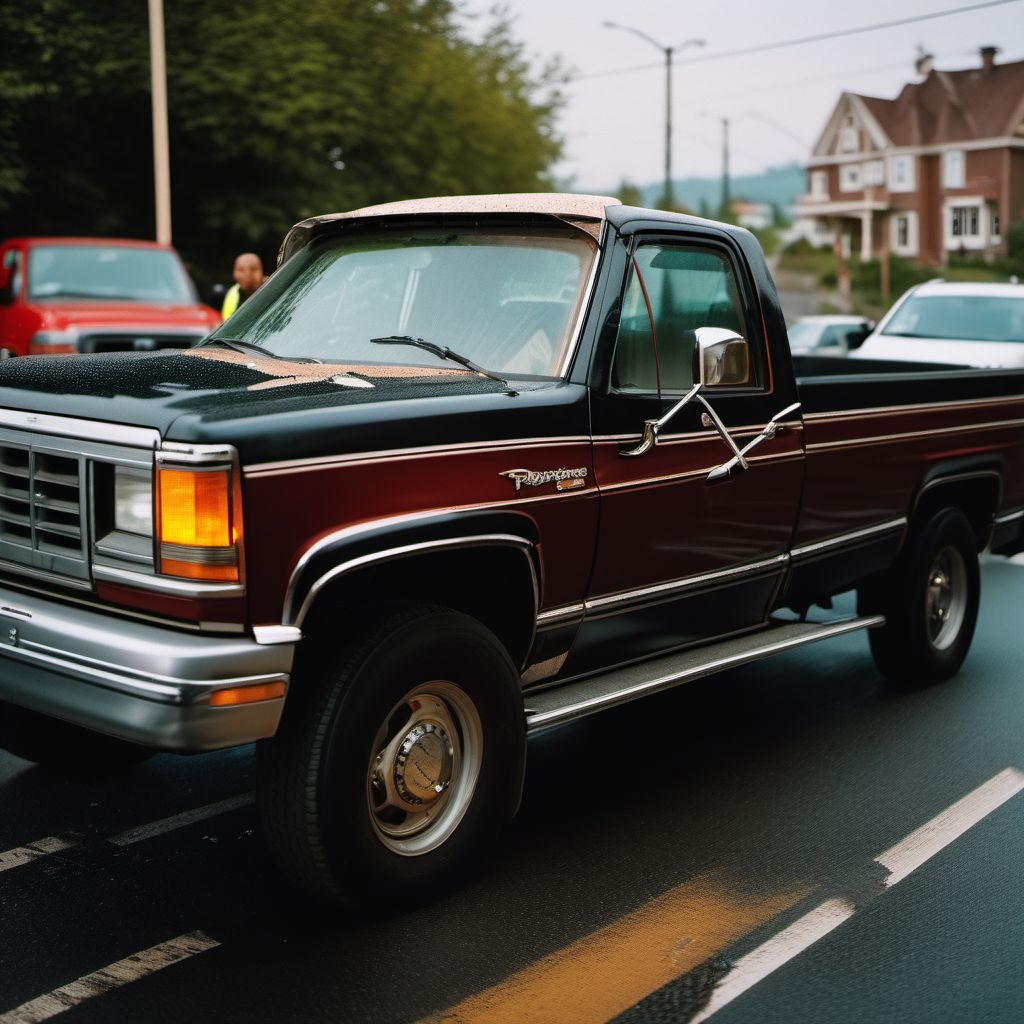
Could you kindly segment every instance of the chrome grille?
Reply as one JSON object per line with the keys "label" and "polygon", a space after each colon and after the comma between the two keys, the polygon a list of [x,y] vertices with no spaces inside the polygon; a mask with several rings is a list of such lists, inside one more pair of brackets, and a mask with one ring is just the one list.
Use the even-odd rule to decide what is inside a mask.
{"label": "chrome grille", "polygon": [[87,537],[85,506],[85,461],[83,456],[49,450],[44,444],[0,442],[0,559],[50,573],[88,580]]}

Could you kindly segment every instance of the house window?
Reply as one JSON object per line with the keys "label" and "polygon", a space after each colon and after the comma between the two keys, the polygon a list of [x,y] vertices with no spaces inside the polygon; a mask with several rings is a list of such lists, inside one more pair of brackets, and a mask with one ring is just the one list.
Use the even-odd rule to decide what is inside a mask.
{"label": "house window", "polygon": [[880,160],[867,162],[864,166],[864,184],[867,186],[883,186],[885,182],[884,166],[884,162]]}
{"label": "house window", "polygon": [[917,256],[918,243],[917,238],[917,214],[911,210],[895,215],[891,222],[891,242],[893,251],[897,254],[903,256]]}
{"label": "house window", "polygon": [[812,171],[810,177],[810,193],[813,197],[820,198],[828,198],[827,175],[827,171]]}
{"label": "house window", "polygon": [[849,124],[842,129],[840,139],[840,149],[842,153],[858,152],[858,133],[856,127],[851,124]]}
{"label": "house window", "polygon": [[951,208],[951,233],[954,238],[976,237],[980,234],[979,211],[978,206],[959,206]]}
{"label": "house window", "polygon": [[960,150],[953,150],[943,153],[943,187],[948,189],[963,188],[965,184],[965,161],[964,152]]}
{"label": "house window", "polygon": [[998,239],[1000,236],[1000,216],[998,211],[993,209],[991,213],[991,235],[993,239]]}
{"label": "house window", "polygon": [[840,167],[840,190],[846,192],[859,191],[862,186],[862,170],[860,164],[847,164]]}
{"label": "house window", "polygon": [[897,245],[901,248],[906,248],[909,243],[909,222],[906,216],[897,217]]}
{"label": "house window", "polygon": [[899,155],[890,158],[889,177],[889,189],[893,192],[913,192],[915,188],[913,157],[906,155]]}

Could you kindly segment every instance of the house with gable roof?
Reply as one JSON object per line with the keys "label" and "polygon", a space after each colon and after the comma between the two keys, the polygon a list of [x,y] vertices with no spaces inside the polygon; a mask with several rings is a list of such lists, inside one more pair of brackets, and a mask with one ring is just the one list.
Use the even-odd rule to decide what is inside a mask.
{"label": "house with gable roof", "polygon": [[813,236],[840,239],[845,251],[869,260],[887,250],[934,266],[946,263],[950,253],[972,253],[988,258],[1005,255],[1008,225],[1024,219],[1024,61],[997,64],[995,46],[980,49],[981,65],[964,71],[934,70],[926,59],[917,63],[922,80],[905,85],[896,100],[843,92],[807,163],[808,192],[797,200],[795,216],[813,223]]}

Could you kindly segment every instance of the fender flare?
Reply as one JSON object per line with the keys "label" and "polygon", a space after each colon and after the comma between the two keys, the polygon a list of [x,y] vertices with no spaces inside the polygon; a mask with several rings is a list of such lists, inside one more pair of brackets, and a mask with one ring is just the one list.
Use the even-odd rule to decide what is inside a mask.
{"label": "fender flare", "polygon": [[469,510],[422,513],[385,518],[341,528],[320,536],[300,554],[291,573],[284,601],[282,624],[300,628],[319,593],[329,584],[349,573],[373,564],[414,556],[427,552],[476,547],[506,547],[521,551],[527,563],[534,597],[534,621],[540,605],[542,580],[539,553],[539,533],[533,520],[523,513],[500,510]]}

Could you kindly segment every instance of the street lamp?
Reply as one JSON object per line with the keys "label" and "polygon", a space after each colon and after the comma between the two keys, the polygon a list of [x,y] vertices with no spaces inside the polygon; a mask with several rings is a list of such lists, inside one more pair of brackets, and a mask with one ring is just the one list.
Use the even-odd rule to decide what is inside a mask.
{"label": "street lamp", "polygon": [[639,29],[605,20],[604,27],[630,32],[654,46],[664,53],[666,70],[666,105],[665,128],[665,169],[664,202],[665,207],[670,209],[674,203],[672,182],[671,161],[672,112],[672,63],[674,53],[685,49],[690,46],[705,46],[705,39],[688,39],[673,46],[665,46]]}
{"label": "street lamp", "polygon": [[149,17],[154,165],[155,204],[156,212],[156,236],[159,243],[166,245],[171,244],[171,210],[168,125],[163,0],[149,0]]}

